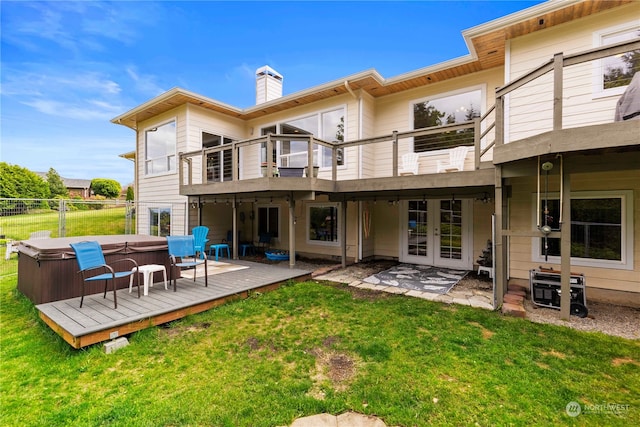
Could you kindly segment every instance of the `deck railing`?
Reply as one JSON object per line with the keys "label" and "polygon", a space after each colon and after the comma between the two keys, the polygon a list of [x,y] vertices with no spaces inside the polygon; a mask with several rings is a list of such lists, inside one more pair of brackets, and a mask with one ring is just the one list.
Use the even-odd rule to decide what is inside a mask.
{"label": "deck railing", "polygon": [[[473,168],[491,167],[494,148],[509,142],[522,139],[549,131],[612,122],[618,95],[598,96],[593,95],[595,62],[611,56],[640,50],[640,39],[570,55],[556,54],[550,61],[496,90],[496,102],[483,116],[467,122],[425,128],[344,142],[330,142],[318,139],[311,135],[268,135],[236,142],[226,145],[180,154],[180,172],[183,184],[202,184],[220,181],[277,177],[279,167],[291,167],[322,166],[322,171],[318,178],[331,180],[376,177],[395,177],[399,175],[399,159],[402,154],[412,151],[413,141],[422,138],[430,148],[445,153],[445,149],[460,145],[473,146]],[[347,169],[353,165],[338,165],[349,155],[348,150],[353,147],[373,146],[381,144],[373,166],[364,164],[366,160],[356,166],[361,169],[375,168],[375,176],[367,176],[361,171],[356,175]],[[424,165],[422,173],[436,173],[435,167]],[[433,153],[438,151],[432,151],[421,154],[423,160]],[[220,156],[211,166],[207,163],[212,157]],[[315,174],[307,173],[305,178],[316,179]],[[218,167],[218,173],[211,173],[211,167]],[[240,177],[240,158],[244,168]],[[306,150],[300,150],[300,144],[306,144]],[[286,145],[291,149],[287,152],[283,152]],[[296,166],[290,162],[296,158]],[[276,146],[281,147],[276,154]]]}
{"label": "deck railing", "polygon": [[[445,149],[467,144],[474,152],[473,163],[475,169],[479,169],[482,162],[490,162],[490,150],[493,145],[494,129],[494,111],[493,106],[484,116],[470,121],[389,134],[371,138],[342,142],[329,142],[307,135],[272,134],[215,147],[180,154],[180,174],[183,185],[204,184],[219,182],[284,176],[283,169],[307,169],[307,165],[312,165],[317,169],[322,168],[322,174],[305,172],[305,178],[312,179],[317,178],[335,180],[341,179],[338,172],[349,168],[344,162],[350,148],[380,145],[378,152],[383,159],[376,162],[376,177],[395,177],[399,175],[401,155],[408,151],[414,140],[420,138],[432,141],[432,148],[444,156]],[[285,153],[283,147],[289,147],[289,151]],[[239,166],[242,158],[243,171]],[[347,172],[345,176],[352,176]],[[435,167],[431,172],[435,173]]]}
{"label": "deck railing", "polygon": [[622,91],[600,90],[604,70],[603,59],[631,52],[640,53],[640,38],[613,45],[593,49],[577,54],[565,55],[558,53],[546,63],[496,90],[496,146],[552,131],[613,122],[616,104]]}

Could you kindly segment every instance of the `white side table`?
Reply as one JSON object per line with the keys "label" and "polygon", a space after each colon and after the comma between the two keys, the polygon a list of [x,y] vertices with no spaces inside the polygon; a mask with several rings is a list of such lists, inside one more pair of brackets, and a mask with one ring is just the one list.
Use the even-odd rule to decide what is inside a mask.
{"label": "white side table", "polygon": [[[152,280],[154,272],[162,271],[163,273],[165,290],[167,290],[167,280],[166,269],[164,265],[151,264],[149,265],[143,265],[138,267],[138,273],[143,274],[144,286],[144,295],[147,296],[148,294],[149,286],[153,286],[153,282]],[[130,282],[129,291],[131,294],[134,276],[135,275],[130,275]],[[131,271],[135,271],[134,267]]]}
{"label": "white side table", "polygon": [[487,272],[489,276],[489,278],[493,278],[493,268],[491,267],[482,266],[478,266],[478,269],[477,274],[479,275],[483,272]]}

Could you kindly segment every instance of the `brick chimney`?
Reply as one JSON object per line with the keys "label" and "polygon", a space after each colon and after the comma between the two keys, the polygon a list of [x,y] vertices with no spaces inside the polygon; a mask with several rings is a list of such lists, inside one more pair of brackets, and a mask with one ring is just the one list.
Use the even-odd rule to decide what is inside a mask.
{"label": "brick chimney", "polygon": [[283,87],[283,76],[273,69],[268,66],[264,66],[256,70],[256,105],[263,103],[282,97]]}

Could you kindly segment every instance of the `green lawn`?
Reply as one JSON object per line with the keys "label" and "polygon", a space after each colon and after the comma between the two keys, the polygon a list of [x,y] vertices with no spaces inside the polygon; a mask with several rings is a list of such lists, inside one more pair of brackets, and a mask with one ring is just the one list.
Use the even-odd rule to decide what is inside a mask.
{"label": "green lawn", "polygon": [[[101,235],[124,234],[125,230],[125,207],[116,207],[97,210],[78,210],[65,212],[65,236]],[[51,237],[59,237],[59,212],[50,210],[45,210],[34,213],[0,217],[0,234],[5,234],[7,239],[18,240],[28,239],[30,233],[39,230],[51,230]]]}
{"label": "green lawn", "polygon": [[[325,412],[336,414],[351,410],[379,416],[389,425],[410,426],[445,425],[640,425],[640,342],[531,322],[469,307],[444,305],[409,297],[377,293],[311,281],[293,284],[172,323],[166,327],[155,327],[129,336],[130,345],[108,356],[99,345],[75,351],[40,321],[33,305],[16,290],[16,261],[4,262],[0,286],[1,299],[0,426],[273,426],[290,424],[295,418]],[[564,408],[574,400],[592,412],[569,418]],[[618,404],[619,414],[599,405]]]}

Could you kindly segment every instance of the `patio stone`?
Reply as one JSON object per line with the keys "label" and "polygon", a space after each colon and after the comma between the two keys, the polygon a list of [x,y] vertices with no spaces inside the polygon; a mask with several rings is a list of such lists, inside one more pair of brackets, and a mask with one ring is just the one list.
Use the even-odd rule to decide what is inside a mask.
{"label": "patio stone", "polygon": [[316,415],[300,418],[294,421],[291,425],[291,427],[338,427],[337,417],[329,414],[324,413]]}
{"label": "patio stone", "polygon": [[[417,293],[416,296],[423,299],[431,301],[439,301],[440,294],[432,293],[432,292],[412,291]],[[408,293],[404,295],[409,295]]]}
{"label": "patio stone", "polygon": [[452,304],[453,302],[453,298],[447,295],[436,294],[437,296],[437,298],[433,300],[435,301],[442,302],[448,304]]}
{"label": "patio stone", "polygon": [[453,297],[453,303],[466,306],[470,306],[471,305],[468,299],[466,298],[459,298],[455,297],[454,299]]}
{"label": "patio stone", "polygon": [[393,286],[390,286],[383,289],[384,293],[385,292],[396,294],[406,294],[409,290],[410,289],[401,288]]}
{"label": "patio stone", "polygon": [[481,308],[490,310],[494,310],[492,304],[482,299],[478,299],[478,297],[477,296],[473,296],[468,299],[470,306],[474,307],[475,308]]}

